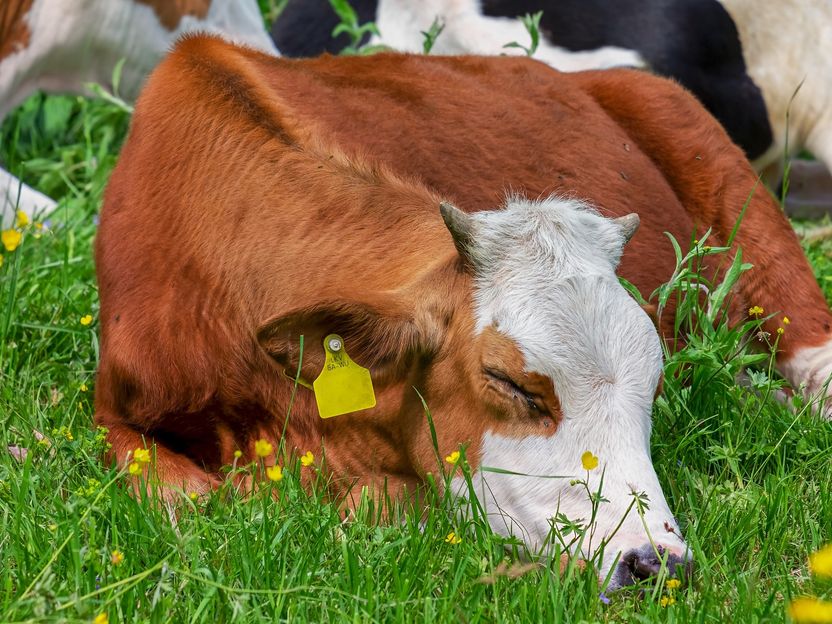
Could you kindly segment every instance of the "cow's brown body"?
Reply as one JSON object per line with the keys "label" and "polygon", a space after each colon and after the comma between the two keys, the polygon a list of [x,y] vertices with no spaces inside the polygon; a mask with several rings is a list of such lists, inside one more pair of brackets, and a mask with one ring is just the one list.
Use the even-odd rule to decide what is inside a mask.
{"label": "cow's brown body", "polygon": [[[643,225],[627,248],[619,273],[648,293],[673,273],[674,257],[665,230],[684,244],[695,230],[714,227],[715,243],[725,241],[756,182],[752,169],[716,122],[685,92],[666,80],[628,71],[561,74],[527,59],[438,58],[391,55],[299,61],[278,60],[205,37],[185,40],[153,75],[138,103],[131,133],[107,192],[96,249],[101,301],[102,355],[96,395],[96,421],[109,428],[113,455],[121,462],[145,442],[157,442],[157,470],[166,482],[199,492],[211,486],[237,449],[252,460],[256,438],[279,439],[292,392],[299,334],[307,339],[302,376],[311,381],[322,368],[321,337],[336,330],[345,337],[351,357],[372,370],[378,399],[377,408],[324,421],[317,416],[312,393],[300,387],[285,437],[289,449],[326,449],[327,467],[344,489],[357,483],[397,490],[416,487],[436,461],[416,387],[437,415],[441,454],[469,442],[468,459],[477,466],[483,435],[547,440],[560,428],[561,408],[550,378],[529,373],[516,346],[492,326],[476,335],[471,304],[472,281],[436,208],[441,197],[469,212],[495,209],[509,192],[535,198],[555,193],[587,200],[612,217],[637,212]],[[739,306],[757,305],[789,316],[792,322],[781,344],[783,358],[827,340],[831,317],[790,226],[764,190],[756,190],[735,240],[756,268],[740,281]],[[522,405],[470,413],[482,394],[479,366],[508,371],[542,401],[531,418]]]}

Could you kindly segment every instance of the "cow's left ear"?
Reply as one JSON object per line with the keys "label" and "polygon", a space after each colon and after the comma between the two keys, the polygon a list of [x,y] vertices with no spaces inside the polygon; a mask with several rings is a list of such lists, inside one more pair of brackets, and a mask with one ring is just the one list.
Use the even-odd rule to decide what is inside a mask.
{"label": "cow's left ear", "polygon": [[400,378],[407,373],[415,358],[428,356],[437,350],[441,339],[439,326],[424,319],[420,320],[396,302],[388,301],[373,304],[349,301],[331,301],[297,309],[270,319],[257,330],[256,337],[262,348],[283,367],[289,376],[294,376],[301,358],[300,339],[303,335],[302,376],[311,383],[321,372],[325,358],[322,340],[329,334],[338,334],[343,338],[345,350],[353,361],[369,369],[375,384],[383,384]]}

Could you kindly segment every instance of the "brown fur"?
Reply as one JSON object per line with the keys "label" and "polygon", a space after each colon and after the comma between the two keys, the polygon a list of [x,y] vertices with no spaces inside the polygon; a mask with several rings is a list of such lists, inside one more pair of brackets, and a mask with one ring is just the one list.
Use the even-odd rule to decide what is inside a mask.
{"label": "brown fur", "polygon": [[29,45],[31,33],[24,19],[30,10],[34,0],[4,0],[0,5],[0,61],[9,56],[25,48]]}
{"label": "brown fur", "polygon": [[[255,438],[277,440],[284,426],[303,334],[303,378],[314,380],[323,363],[322,337],[340,332],[353,359],[373,370],[377,407],[324,421],[318,418],[312,393],[301,387],[286,426],[288,449],[325,451],[338,490],[366,485],[394,492],[412,491],[437,462],[419,393],[424,396],[436,423],[441,455],[469,443],[468,459],[477,466],[481,435],[490,428],[514,436],[553,434],[562,415],[551,381],[526,373],[518,347],[492,327],[474,339],[470,277],[438,212],[440,198],[451,199],[466,211],[494,209],[508,190],[534,197],[555,192],[588,199],[612,217],[637,211],[643,224],[625,253],[620,273],[648,293],[671,275],[674,254],[663,232],[669,230],[684,244],[692,230],[713,226],[717,241],[724,241],[756,179],[742,153],[691,96],[669,81],[626,70],[563,75],[527,59],[393,56],[280,61],[205,37],[186,38],[152,76],[136,108],[131,133],[107,190],[96,250],[101,302],[102,349],[96,399],[96,421],[110,428],[113,455],[120,461],[146,437],[160,446],[158,470],[165,482],[200,491],[212,486],[237,447],[251,460]],[[759,305],[788,314],[793,322],[782,344],[786,352],[828,336],[830,316],[796,240],[773,202],[761,188],[754,196],[736,240],[756,268],[740,283],[738,306]],[[483,369],[496,369],[539,399],[540,411],[516,400]]]}
{"label": "brown fur", "polygon": [[193,16],[201,19],[206,16],[210,7],[211,0],[137,0],[140,4],[145,4],[151,7],[162,25],[171,31],[176,30],[181,20],[185,16]]}

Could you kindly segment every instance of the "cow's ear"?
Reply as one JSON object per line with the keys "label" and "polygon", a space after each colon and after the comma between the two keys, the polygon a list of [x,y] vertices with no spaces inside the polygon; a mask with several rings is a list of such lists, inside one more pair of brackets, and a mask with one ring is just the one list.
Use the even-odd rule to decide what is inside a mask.
{"label": "cow's ear", "polygon": [[256,337],[262,348],[283,367],[288,375],[294,376],[301,358],[301,336],[303,336],[302,375],[308,382],[314,380],[322,370],[324,359],[323,339],[330,334],[338,334],[343,338],[345,350],[354,361],[370,370],[374,383],[381,384],[400,378],[405,374],[417,357],[429,356],[437,350],[441,339],[439,327],[431,322],[420,321],[395,302],[386,301],[373,304],[348,301],[334,301],[297,309],[270,319],[257,330]]}

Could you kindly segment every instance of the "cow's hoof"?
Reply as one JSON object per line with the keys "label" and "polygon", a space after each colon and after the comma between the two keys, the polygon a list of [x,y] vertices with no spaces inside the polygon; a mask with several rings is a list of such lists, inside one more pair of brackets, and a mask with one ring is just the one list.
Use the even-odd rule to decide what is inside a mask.
{"label": "cow's hoof", "polygon": [[669,551],[664,547],[660,545],[654,548],[652,544],[648,543],[638,548],[628,551],[621,558],[609,583],[608,590],[614,590],[633,585],[657,576],[661,571],[663,561],[665,561],[668,577],[679,578],[684,584],[691,574],[693,569],[693,562],[689,555],[685,554],[684,556]]}

